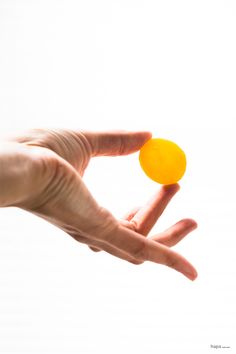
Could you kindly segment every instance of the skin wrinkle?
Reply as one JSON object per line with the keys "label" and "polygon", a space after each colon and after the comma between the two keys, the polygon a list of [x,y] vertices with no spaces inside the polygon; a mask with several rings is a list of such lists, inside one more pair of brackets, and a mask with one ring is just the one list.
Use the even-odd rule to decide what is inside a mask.
{"label": "skin wrinkle", "polygon": [[[84,171],[87,167],[91,156],[92,154],[90,145],[87,140],[85,136],[82,134],[79,135],[79,139],[78,140],[78,135],[77,133],[75,138],[76,140],[80,145],[82,153],[83,160],[82,161],[80,164],[81,165],[79,169],[82,176],[83,176],[84,172]],[[75,152],[74,155],[75,155],[77,160],[77,164],[78,164],[79,158]]]}
{"label": "skin wrinkle", "polygon": [[123,135],[122,137],[121,135],[120,140],[118,146],[118,150],[117,148],[118,153],[116,154],[120,155],[123,155],[125,151],[125,147]]}
{"label": "skin wrinkle", "polygon": [[151,133],[147,132],[141,133],[146,135],[145,139],[143,139],[142,144],[140,143],[141,135],[126,131],[110,131],[109,133],[105,132],[94,133],[92,132],[83,132],[86,137],[90,143],[92,147],[92,156],[117,156],[121,154],[123,156],[131,153],[137,151],[137,147],[141,148],[146,141],[151,138]]}
{"label": "skin wrinkle", "polygon": [[[54,143],[51,147],[52,150],[56,152],[56,153],[67,161],[74,166],[76,170],[82,170],[83,166],[87,165],[84,163],[88,160],[88,156],[85,149],[84,148],[84,144],[73,134],[68,133],[70,132],[65,132],[58,130],[50,130],[51,135],[53,135],[54,139],[53,138]],[[80,153],[75,154],[76,151],[79,151]],[[50,136],[46,141],[51,138]]]}
{"label": "skin wrinkle", "polygon": [[70,163],[80,172],[87,166],[89,158],[90,158],[90,153],[88,152],[84,142],[80,139],[83,136],[79,137],[74,133],[52,130],[52,134],[55,134],[57,145],[58,146],[54,146],[53,150],[57,152],[59,156],[60,156]]}
{"label": "skin wrinkle", "polygon": [[106,137],[105,135],[103,140],[99,135],[98,137],[91,136],[91,133],[89,132],[84,132],[84,135],[90,143],[90,144],[92,147],[92,156],[94,157],[100,155],[98,156],[106,155],[106,152],[100,154],[100,140],[102,139],[103,141],[103,146],[105,147],[105,151],[107,146],[112,146],[114,143],[112,136],[110,137]]}
{"label": "skin wrinkle", "polygon": [[[43,175],[45,174],[45,169],[43,168],[45,160],[43,159],[39,159],[35,155],[35,151],[23,145],[18,146],[18,143],[11,144],[11,149],[5,157],[5,163],[4,160],[4,153],[1,158],[3,169],[7,175],[5,175],[5,181],[4,194],[11,194],[16,197],[12,201],[17,206],[23,205],[28,202],[34,193],[36,188],[37,190],[39,184],[42,184]],[[8,202],[5,206],[11,206],[11,197]],[[31,180],[34,180],[34,185],[31,185]],[[4,182],[0,184],[4,187]],[[42,149],[41,153],[45,150]],[[27,190],[29,195],[26,194]]]}
{"label": "skin wrinkle", "polygon": [[31,205],[30,208],[31,210],[36,212],[39,211],[43,211],[46,205],[54,204],[50,206],[55,205],[57,201],[58,197],[63,190],[67,189],[67,193],[69,191],[69,187],[72,186],[72,180],[74,177],[73,175],[65,174],[63,164],[57,159],[53,159],[45,166],[51,173],[51,178],[49,179],[47,184],[39,197],[40,200],[42,200],[42,203],[40,204]]}
{"label": "skin wrinkle", "polygon": [[88,243],[89,235],[87,235],[85,236],[83,232],[77,228],[73,227],[70,225],[64,223],[61,225],[61,229],[76,240],[83,243],[87,244]]}
{"label": "skin wrinkle", "polygon": [[45,147],[56,152],[60,156],[70,163],[83,175],[82,171],[87,167],[89,160],[92,155],[92,150],[91,145],[85,134],[81,132],[76,133],[72,131],[66,131],[58,129],[51,129],[47,131],[40,129],[34,129],[26,132],[25,136],[16,138],[17,141],[25,144],[29,146],[36,146]]}
{"label": "skin wrinkle", "polygon": [[62,176],[60,181],[60,179],[58,179],[58,165],[57,163],[53,166],[51,166],[53,171],[54,171],[50,179],[49,179],[47,184],[39,197],[39,204],[37,198],[34,203],[29,205],[25,207],[25,209],[30,210],[34,212],[39,212],[39,211],[44,209],[45,206],[49,204],[51,200],[55,197],[57,193],[57,189],[55,189],[55,181],[57,181],[57,186],[62,184],[63,183],[64,183]]}

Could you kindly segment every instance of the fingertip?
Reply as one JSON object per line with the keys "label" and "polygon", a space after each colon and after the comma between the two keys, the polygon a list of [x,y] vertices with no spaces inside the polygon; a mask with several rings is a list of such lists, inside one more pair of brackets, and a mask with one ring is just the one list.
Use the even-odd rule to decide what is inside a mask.
{"label": "fingertip", "polygon": [[188,221],[189,225],[189,227],[193,230],[194,230],[198,227],[198,223],[193,219],[185,219]]}
{"label": "fingertip", "polygon": [[193,219],[189,218],[186,218],[182,219],[175,224],[179,224],[184,227],[185,230],[188,230],[188,232],[195,230],[198,226],[197,222]]}
{"label": "fingertip", "polygon": [[191,267],[188,267],[188,270],[185,270],[183,273],[189,280],[194,281],[198,276],[197,270],[191,265]]}
{"label": "fingertip", "polygon": [[174,184],[164,185],[163,184],[162,188],[167,191],[174,193],[178,192],[180,189],[180,185],[177,183]]}
{"label": "fingertip", "polygon": [[144,136],[145,135],[147,140],[151,139],[152,137],[152,132],[148,131],[143,131]]}
{"label": "fingertip", "polygon": [[132,153],[137,151],[141,149],[146,142],[151,139],[152,135],[152,133],[148,131],[126,131],[125,133],[120,136],[123,140],[123,149],[121,149],[121,151],[120,155],[124,155]]}
{"label": "fingertip", "polygon": [[140,148],[149,140],[152,138],[152,133],[149,131],[138,131],[134,132],[130,132],[128,133],[134,134],[140,139],[142,140],[142,144]]}
{"label": "fingertip", "polygon": [[178,191],[179,191],[181,187],[179,183],[177,183],[175,184]]}
{"label": "fingertip", "polygon": [[194,270],[191,274],[191,276],[189,278],[190,280],[195,281],[198,276],[198,274],[196,270]]}

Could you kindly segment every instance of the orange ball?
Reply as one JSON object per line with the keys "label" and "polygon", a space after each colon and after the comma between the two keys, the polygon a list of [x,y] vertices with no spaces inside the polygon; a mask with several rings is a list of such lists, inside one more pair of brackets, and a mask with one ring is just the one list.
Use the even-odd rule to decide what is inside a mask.
{"label": "orange ball", "polygon": [[161,184],[173,184],[178,182],[183,176],[185,172],[186,168],[186,157],[184,152],[178,145],[171,141],[159,138],[155,138],[151,139],[144,144],[140,151],[139,158],[140,164],[143,170],[148,177],[157,182]]}

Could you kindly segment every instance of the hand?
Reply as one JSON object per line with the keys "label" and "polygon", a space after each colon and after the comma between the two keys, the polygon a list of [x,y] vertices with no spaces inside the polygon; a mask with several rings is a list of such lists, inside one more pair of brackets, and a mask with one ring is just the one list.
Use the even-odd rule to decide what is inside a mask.
{"label": "hand", "polygon": [[79,132],[59,130],[33,130],[25,135],[12,139],[12,143],[6,146],[2,161],[8,161],[4,179],[2,178],[3,191],[2,196],[0,191],[0,206],[17,206],[29,211],[49,221],[63,230],[78,241],[86,244],[95,251],[103,250],[115,256],[135,264],[140,264],[147,260],[168,266],[182,273],[192,281],[197,277],[197,273],[193,266],[183,257],[169,248],[177,243],[197,226],[195,221],[190,219],[184,219],[160,234],[147,238],[146,237],[164,210],[170,200],[179,189],[179,185],[162,186],[158,193],[144,207],[130,213],[122,220],[117,220],[110,212],[99,205],[90,193],[82,179],[83,174],[91,158],[95,156],[113,156],[129,154],[139,150],[146,141],[151,138],[151,134],[147,132]]}

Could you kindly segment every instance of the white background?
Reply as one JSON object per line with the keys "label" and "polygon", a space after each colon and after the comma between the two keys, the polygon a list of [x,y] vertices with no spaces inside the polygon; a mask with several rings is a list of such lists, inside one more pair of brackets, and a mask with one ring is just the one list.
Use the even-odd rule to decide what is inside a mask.
{"label": "white background", "polygon": [[[236,353],[236,284],[235,180],[236,58],[236,4],[235,0],[161,1],[138,0],[22,1],[0,0],[0,118],[2,135],[36,127],[64,127],[80,129],[103,129],[150,130],[154,136],[173,140],[185,150],[188,161],[187,173],[181,182],[181,189],[155,227],[154,232],[161,231],[183,217],[194,217],[200,227],[175,248],[196,266],[200,276],[193,283],[165,266],[148,263],[138,267],[103,253],[95,254],[50,224],[15,208],[0,210],[0,353],[57,353],[108,354],[133,353],[137,354],[176,353],[210,353],[216,351],[210,345],[230,346],[230,349],[218,349],[218,353]],[[144,203],[159,187],[144,175],[138,164],[138,153],[128,157],[98,158],[92,162],[84,178],[97,200],[119,217],[133,207]]]}

